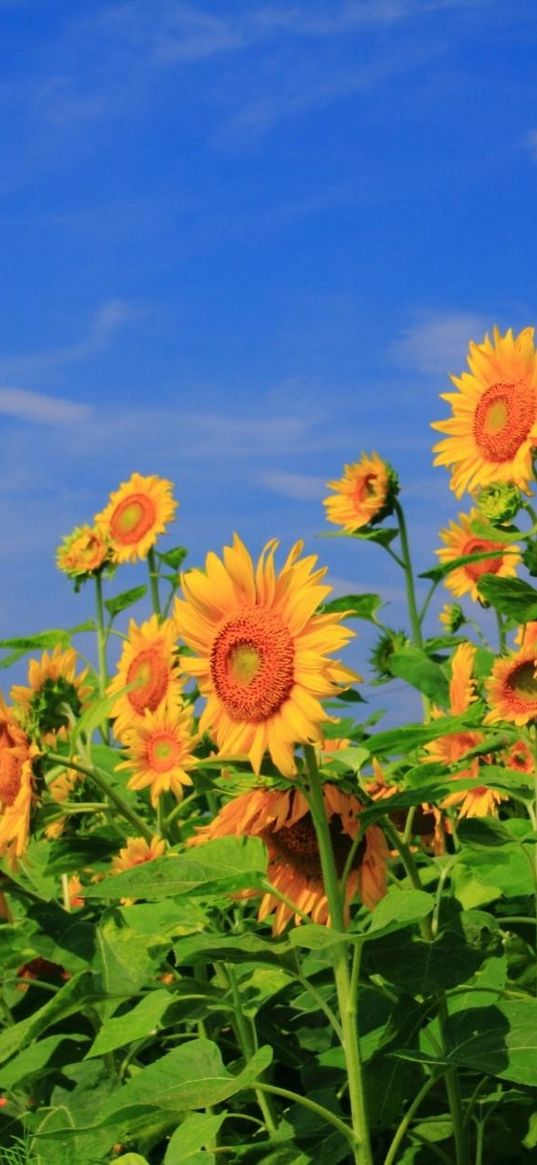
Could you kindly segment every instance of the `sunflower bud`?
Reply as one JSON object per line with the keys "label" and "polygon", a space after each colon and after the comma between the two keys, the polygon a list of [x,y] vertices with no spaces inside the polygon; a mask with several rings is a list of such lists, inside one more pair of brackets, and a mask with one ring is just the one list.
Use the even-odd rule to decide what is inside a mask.
{"label": "sunflower bud", "polygon": [[465,624],[466,618],[460,605],[455,603],[447,603],[443,608],[439,615],[439,620],[444,626],[449,634],[454,634]]}
{"label": "sunflower bud", "polygon": [[372,667],[376,673],[378,682],[384,682],[393,678],[390,666],[391,656],[398,650],[408,644],[408,639],[404,632],[400,631],[392,631],[380,636],[370,654],[370,662]]}
{"label": "sunflower bud", "polygon": [[518,512],[522,502],[520,490],[515,485],[508,483],[495,483],[486,486],[481,489],[477,497],[477,505],[481,514],[496,526],[509,523],[513,520]]}

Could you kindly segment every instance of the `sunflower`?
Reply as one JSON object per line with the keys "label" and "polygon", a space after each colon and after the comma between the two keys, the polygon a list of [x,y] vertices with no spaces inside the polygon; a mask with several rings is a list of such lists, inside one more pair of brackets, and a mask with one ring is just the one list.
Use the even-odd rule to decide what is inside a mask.
{"label": "sunflower", "polygon": [[[309,915],[315,923],[330,924],[327,898],[323,882],[319,850],[314,826],[306,799],[299,789],[282,790],[258,788],[236,797],[225,806],[211,824],[200,829],[197,836],[190,839],[189,844],[198,845],[208,840],[229,835],[261,837],[267,846],[269,856],[268,877],[275,891],[279,891],[288,901],[283,901],[271,891],[263,895],[258,914],[260,922],[274,912],[273,933],[279,935],[292,919],[298,924],[303,914]],[[386,892],[387,845],[382,831],[376,826],[369,826],[356,848],[345,890],[346,909],[357,893],[367,909],[372,909]],[[355,797],[330,784],[324,784],[323,794],[338,876],[342,875],[352,847],[359,833],[361,804]]]}
{"label": "sunflower", "polygon": [[463,372],[460,378],[451,377],[459,392],[441,395],[452,407],[454,415],[449,419],[433,423],[432,427],[448,435],[433,448],[437,455],[434,463],[453,467],[451,486],[458,498],[465,491],[495,483],[509,482],[526,491],[533,476],[532,456],[537,440],[537,359],[533,339],[535,330],[529,326],[514,337],[511,329],[503,337],[495,327],[492,342],[486,334],[482,345],[470,342],[468,360],[470,371]]}
{"label": "sunflower", "polygon": [[473,509],[467,514],[459,513],[459,526],[452,520],[447,528],[441,531],[440,536],[445,545],[436,552],[442,564],[447,564],[462,556],[473,554],[484,554],[490,552],[489,556],[467,563],[452,570],[444,579],[445,585],[459,598],[468,593],[474,601],[479,600],[478,583],[482,575],[489,573],[505,578],[514,576],[521,559],[518,546],[491,541],[477,536],[472,532],[472,524],[479,515],[477,509]]}
{"label": "sunflower", "polygon": [[112,860],[110,873],[116,874],[153,860],[164,855],[166,848],[166,841],[154,835],[150,843],[141,837],[129,838],[126,844]]}
{"label": "sunflower", "polygon": [[499,803],[508,800],[507,795],[485,786],[479,786],[471,789],[450,794],[442,803],[443,808],[459,806],[458,818],[470,817],[497,816]]}
{"label": "sunflower", "polygon": [[535,769],[535,759],[531,748],[525,740],[520,740],[510,746],[501,754],[500,758],[505,767],[526,774],[533,773]]}
{"label": "sunflower", "polygon": [[77,718],[85,708],[92,693],[91,687],[85,683],[88,670],[76,675],[77,654],[74,648],[63,649],[57,644],[51,653],[44,652],[40,659],[31,659],[28,669],[29,687],[12,685],[11,697],[20,716],[31,734],[39,736],[43,743],[54,745],[57,740],[66,738],[73,718]]}
{"label": "sunflower", "polygon": [[65,537],[57,552],[57,562],[58,568],[72,578],[92,574],[100,570],[109,558],[109,543],[101,531],[95,527],[86,526],[76,527],[69,536]]}
{"label": "sunflower", "polygon": [[356,677],[347,669],[327,657],[327,653],[343,647],[354,633],[340,624],[344,613],[315,614],[317,607],[324,601],[332,588],[322,583],[327,570],[315,568],[317,557],[300,558],[302,543],[295,544],[278,576],[275,572],[273,558],[278,542],[268,542],[256,567],[241,540],[235,534],[233,546],[224,548],[223,561],[212,552],[207,556],[205,570],[194,569],[181,576],[184,599],[176,600],[175,615],[178,632],[197,656],[184,658],[182,668],[197,679],[201,693],[207,700],[200,722],[200,731],[212,734],[222,755],[247,754],[257,774],[267,748],[277,768],[287,777],[295,774],[294,743],[321,742],[321,724],[329,719],[319,700],[335,694]]}
{"label": "sunflower", "polygon": [[7,855],[10,864],[14,865],[17,858],[21,856],[27,848],[30,824],[30,816],[34,793],[34,784],[32,762],[38,755],[38,750],[32,743],[0,696],[0,855]]}
{"label": "sunflower", "polygon": [[127,732],[143,723],[144,713],[176,708],[180,702],[181,686],[178,657],[175,650],[176,628],[173,620],[166,620],[159,624],[157,616],[153,615],[139,626],[134,620],[130,621],[127,641],[125,642],[115,677],[111,681],[107,690],[108,695],[118,695],[110,714],[115,717],[114,732],[119,740],[123,740]]}
{"label": "sunflower", "polygon": [[172,495],[173,483],[157,476],[143,476],[135,472],[127,482],[122,483],[118,489],[111,494],[108,506],[95,517],[95,524],[110,541],[113,559],[116,563],[133,562],[144,558],[154,545],[158,536],[164,532],[166,526],[174,517],[177,505]]}
{"label": "sunflower", "polygon": [[485,723],[490,724],[505,721],[521,726],[537,721],[537,641],[531,636],[518,653],[512,652],[508,656],[496,659],[485,685],[490,709],[485,718]]}
{"label": "sunflower", "polygon": [[178,800],[182,799],[184,786],[193,784],[188,771],[197,761],[190,751],[195,743],[193,735],[192,710],[189,706],[166,713],[146,711],[143,722],[130,730],[127,739],[128,758],[115,768],[133,770],[133,775],[128,782],[128,788],[138,790],[149,787],[151,791],[151,800],[153,807],[157,807],[160,795],[164,792],[172,792]]}
{"label": "sunflower", "polygon": [[[422,845],[433,849],[436,856],[445,852],[444,824],[442,811],[427,802],[413,808],[412,830],[413,836],[418,836]],[[372,760],[373,776],[365,779],[363,783],[368,796],[375,801],[387,801],[397,794],[403,791],[401,786],[388,782],[381,766],[377,759],[373,756]],[[399,831],[404,832],[408,818],[408,809],[399,809],[388,813],[387,805],[387,815]],[[397,857],[397,851],[393,851],[393,857]]]}
{"label": "sunflower", "polygon": [[326,484],[336,493],[324,500],[327,521],[342,526],[348,534],[362,527],[382,520],[390,511],[391,505],[398,491],[397,478],[392,468],[376,452],[369,455],[363,454],[359,462],[344,466],[344,477]]}

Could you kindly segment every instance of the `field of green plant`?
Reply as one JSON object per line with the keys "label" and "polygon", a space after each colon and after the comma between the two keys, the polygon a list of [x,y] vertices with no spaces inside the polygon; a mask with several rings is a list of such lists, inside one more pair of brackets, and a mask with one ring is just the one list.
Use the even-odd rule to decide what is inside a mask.
{"label": "field of green plant", "polygon": [[[2,642],[4,675],[23,661],[28,674],[0,697],[0,1165],[429,1165],[513,1165],[537,1162],[537,587],[537,514],[533,507],[537,437],[537,356],[532,328],[470,343],[467,370],[453,382],[435,451],[456,498],[470,497],[431,550],[431,564],[417,588],[404,509],[404,485],[380,453],[364,453],[327,486],[327,535],[348,540],[349,571],[373,541],[400,569],[407,600],[407,627],[389,627],[382,592],[332,597],[321,556],[271,541],[256,562],[238,535],[191,569],[185,548],[161,549],[177,510],[171,481],[134,472],[58,549],[57,565],[80,596],[80,625]],[[389,706],[392,681],[417,691],[423,713],[417,721],[387,728],[367,704],[367,684],[349,667],[347,647],[365,620],[377,636],[370,662]],[[147,562],[147,585],[129,586],[130,565]],[[496,613],[494,643],[484,634],[483,607]],[[79,652],[94,639],[96,667]],[[443,590],[446,601],[436,627],[432,613]]]}

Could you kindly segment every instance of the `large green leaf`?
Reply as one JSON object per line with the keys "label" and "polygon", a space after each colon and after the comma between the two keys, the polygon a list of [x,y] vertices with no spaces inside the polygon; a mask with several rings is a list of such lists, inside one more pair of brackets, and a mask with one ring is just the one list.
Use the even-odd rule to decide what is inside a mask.
{"label": "large green leaf", "polygon": [[500,1000],[492,1006],[469,1009],[450,1016],[445,1026],[445,1033],[449,1062],[476,1071],[494,1075],[532,1087],[537,1087],[537,999],[522,1000]]}
{"label": "large green leaf", "polygon": [[537,590],[522,579],[514,578],[500,578],[492,574],[485,574],[478,580],[478,589],[481,596],[497,610],[502,614],[520,623],[524,623],[537,619]]}
{"label": "large green leaf", "polygon": [[289,942],[285,941],[276,942],[263,939],[254,934],[243,934],[235,936],[223,936],[207,934],[195,934],[180,939],[173,945],[178,966],[215,962],[219,960],[237,963],[248,962],[280,964],[284,956],[289,954],[291,948]]}
{"label": "large green leaf", "polygon": [[[164,1160],[163,1165],[181,1165],[185,1162],[193,1165],[202,1150],[215,1143],[218,1132],[227,1114],[225,1113],[215,1114],[194,1112],[189,1115],[175,1131],[170,1139]],[[215,1156],[205,1150],[201,1159],[209,1165]]]}
{"label": "large green leaf", "polygon": [[429,579],[437,583],[452,572],[471,563],[503,557],[502,556],[516,553],[516,551],[502,550],[500,548],[496,551],[490,548],[470,554],[461,555],[420,574],[419,577]]}
{"label": "large green leaf", "polygon": [[[109,1018],[105,1020],[85,1058],[87,1059],[102,1055],[137,1040],[145,1037],[156,1031],[165,1012],[173,1002],[173,996],[166,989],[158,989],[148,993],[133,1007],[121,1016]],[[117,1007],[117,999],[113,1002]]]}
{"label": "large green leaf", "polygon": [[0,1035],[0,1063],[5,1061],[22,1047],[27,1045],[49,1027],[63,1019],[78,1012],[87,1004],[100,997],[96,989],[93,975],[88,970],[75,976],[68,982],[40,1009],[12,1026],[5,1029]]}
{"label": "large green leaf", "polygon": [[267,864],[266,848],[260,839],[251,837],[225,837],[205,844],[187,853],[168,855],[108,878],[99,883],[85,888],[85,896],[95,898],[134,898],[157,899],[179,895],[203,896],[247,888],[261,887]]}
{"label": "large green leaf", "polygon": [[104,605],[112,618],[145,597],[147,593],[147,585],[141,585],[125,591],[105,601]]}
{"label": "large green leaf", "polygon": [[87,1040],[87,1036],[76,1036],[70,1032],[68,1036],[61,1034],[50,1036],[26,1048],[4,1065],[1,1072],[2,1089],[9,1090],[15,1088],[44,1069],[53,1055],[63,1042],[66,1046],[66,1053],[74,1057],[75,1053],[72,1042],[76,1042],[76,1053],[80,1052],[80,1044]]}
{"label": "large green leaf", "polygon": [[482,710],[478,709],[473,704],[467,712],[460,716],[443,716],[427,724],[412,723],[401,727],[387,730],[371,736],[364,742],[371,754],[375,756],[388,755],[407,755],[415,749],[441,736],[473,727],[482,719]]}
{"label": "large green leaf", "polygon": [[334,613],[345,612],[347,616],[359,618],[374,622],[376,622],[375,614],[378,609],[382,604],[382,600],[379,595],[372,593],[366,593],[359,595],[352,594],[339,597],[323,605],[322,610],[323,613]]}
{"label": "large green leaf", "polygon": [[388,666],[393,676],[400,678],[434,701],[436,705],[444,706],[449,704],[449,688],[448,681],[440,665],[431,659],[424,651],[417,647],[409,645],[392,652],[389,657]]}

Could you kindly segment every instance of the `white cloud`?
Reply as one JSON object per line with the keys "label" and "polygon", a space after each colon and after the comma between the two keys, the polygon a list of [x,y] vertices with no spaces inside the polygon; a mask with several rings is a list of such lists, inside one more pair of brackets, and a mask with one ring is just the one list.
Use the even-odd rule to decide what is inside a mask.
{"label": "white cloud", "polygon": [[116,298],[105,302],[96,312],[87,329],[86,333],[78,342],[60,347],[47,349],[34,353],[0,357],[0,377],[5,378],[23,377],[40,374],[89,359],[107,346],[118,329],[141,314],[140,307],[124,300]]}
{"label": "white cloud", "polygon": [[63,425],[68,424],[80,424],[90,419],[92,411],[88,405],[56,397],[12,387],[0,387],[0,413],[8,416],[41,424]]}
{"label": "white cloud", "polygon": [[423,312],[414,324],[402,331],[401,337],[393,346],[392,351],[397,362],[425,374],[448,376],[451,371],[457,373],[465,366],[469,340],[481,341],[490,324],[490,320],[476,313],[455,312],[449,313]]}
{"label": "white cloud", "polygon": [[258,480],[270,490],[293,500],[318,502],[326,492],[326,481],[322,478],[308,475],[282,471],[271,471],[259,476]]}

